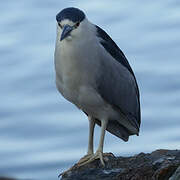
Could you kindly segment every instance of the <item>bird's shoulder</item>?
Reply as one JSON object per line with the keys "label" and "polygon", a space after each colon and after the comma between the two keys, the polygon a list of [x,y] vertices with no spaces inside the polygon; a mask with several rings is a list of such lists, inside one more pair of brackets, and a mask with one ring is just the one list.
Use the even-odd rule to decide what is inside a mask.
{"label": "bird's shoulder", "polygon": [[110,55],[123,66],[127,69],[130,74],[134,77],[135,83],[136,84],[138,99],[139,97],[139,91],[138,86],[136,80],[136,78],[132,69],[125,55],[122,51],[118,46],[112,39],[103,29],[96,25],[95,26],[97,31],[97,35],[100,39],[100,42],[101,44]]}
{"label": "bird's shoulder", "polygon": [[107,52],[111,54],[112,57],[128,69],[128,70],[134,77],[134,74],[131,67],[130,66],[126,57],[122,51],[112,39],[103,29],[96,25],[95,24],[97,31],[97,35],[100,39],[100,41],[101,45],[105,48]]}

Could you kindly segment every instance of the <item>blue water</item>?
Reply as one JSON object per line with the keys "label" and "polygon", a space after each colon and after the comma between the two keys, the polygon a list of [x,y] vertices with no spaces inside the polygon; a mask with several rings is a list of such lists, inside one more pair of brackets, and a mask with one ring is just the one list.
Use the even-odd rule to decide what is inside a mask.
{"label": "blue water", "polygon": [[[107,132],[106,136],[104,150],[106,152],[112,152],[116,155],[132,155],[142,152],[150,152],[159,148],[180,149],[180,53],[180,10],[179,12],[180,4],[178,0],[141,1],[136,0],[116,1],[103,0],[98,2],[94,0],[88,1],[79,0],[75,1],[41,0],[31,0],[27,1],[21,0],[8,0],[0,2],[0,101],[0,115],[1,119],[0,124],[0,175],[16,177],[22,179],[53,180],[57,179],[58,174],[75,163],[86,153],[88,134],[88,122],[86,116],[73,105],[65,100],[57,91],[55,85],[55,78],[53,57],[54,49],[56,28],[55,23],[55,16],[61,9],[71,6],[79,7],[85,11],[89,20],[105,29],[111,36],[125,53],[136,75],[139,85],[141,94],[142,122],[140,136],[132,136],[127,144]],[[97,127],[95,133],[96,135],[95,144],[97,148],[99,137],[99,127]]]}

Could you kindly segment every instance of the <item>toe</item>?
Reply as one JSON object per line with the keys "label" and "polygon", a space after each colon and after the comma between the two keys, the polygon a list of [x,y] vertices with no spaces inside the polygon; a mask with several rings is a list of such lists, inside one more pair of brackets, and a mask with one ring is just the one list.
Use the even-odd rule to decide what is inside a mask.
{"label": "toe", "polygon": [[87,161],[91,158],[93,154],[88,154],[86,155],[79,160],[78,163],[79,164],[83,163]]}
{"label": "toe", "polygon": [[96,159],[96,155],[95,154],[91,156],[88,160],[81,163],[80,166],[86,165],[87,164],[95,160]]}
{"label": "toe", "polygon": [[102,165],[105,166],[104,160],[103,157],[103,153],[101,152],[100,151],[99,156],[100,160]]}
{"label": "toe", "polygon": [[101,163],[104,167],[105,165],[103,157],[103,153],[101,151],[97,151],[95,154],[91,155],[91,156],[88,160],[81,163],[80,166],[86,165],[87,164],[97,159],[101,159],[100,160]]}

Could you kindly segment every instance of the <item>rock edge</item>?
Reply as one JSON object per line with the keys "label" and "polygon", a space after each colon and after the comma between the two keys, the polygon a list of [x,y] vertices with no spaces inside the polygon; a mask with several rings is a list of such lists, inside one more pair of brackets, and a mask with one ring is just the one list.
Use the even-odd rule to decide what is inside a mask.
{"label": "rock edge", "polygon": [[78,167],[76,163],[71,169],[71,170],[62,175],[61,180],[180,180],[180,150],[172,150],[160,149],[149,153],[142,153],[129,157],[116,157],[111,153],[104,158],[106,165],[105,167],[102,167],[99,160],[96,160],[84,166]]}

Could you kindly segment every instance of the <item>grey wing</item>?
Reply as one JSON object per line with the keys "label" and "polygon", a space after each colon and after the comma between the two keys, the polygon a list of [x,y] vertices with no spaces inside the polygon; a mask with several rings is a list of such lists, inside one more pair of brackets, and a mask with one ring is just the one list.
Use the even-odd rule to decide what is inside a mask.
{"label": "grey wing", "polygon": [[[119,112],[120,116],[123,116],[133,127],[137,129],[137,133],[139,130],[140,123],[139,117],[140,109],[138,96],[136,92],[137,92],[137,88],[136,83],[133,76],[130,74],[128,70],[121,65],[117,63],[104,63],[106,64],[102,64],[101,69],[102,67],[102,75],[100,72],[97,83],[97,88],[98,92],[105,101],[112,106],[115,110]],[[117,121],[121,121],[120,117]]]}
{"label": "grey wing", "polygon": [[[98,79],[97,85],[97,89],[99,93],[105,101],[112,105],[113,108],[120,112],[128,122],[132,124],[137,130],[138,133],[141,121],[140,110],[140,102],[139,91],[135,76],[124,54],[115,43],[108,35],[107,33],[97,26],[97,34],[100,38],[102,42],[100,42],[103,47],[112,58],[109,60],[104,58],[101,68],[101,72]],[[118,136],[118,128],[115,130],[110,129],[109,127],[109,131]],[[126,130],[124,130],[125,134],[126,134],[124,140],[127,140],[128,138]],[[118,124],[112,124],[108,126],[118,127]],[[119,120],[119,125],[121,126],[120,119],[116,119],[117,123]],[[125,127],[119,128],[122,129],[127,128]],[[129,136],[132,133],[128,132]],[[115,131],[116,132],[111,132],[111,131]],[[113,62],[112,60],[113,57]]]}

